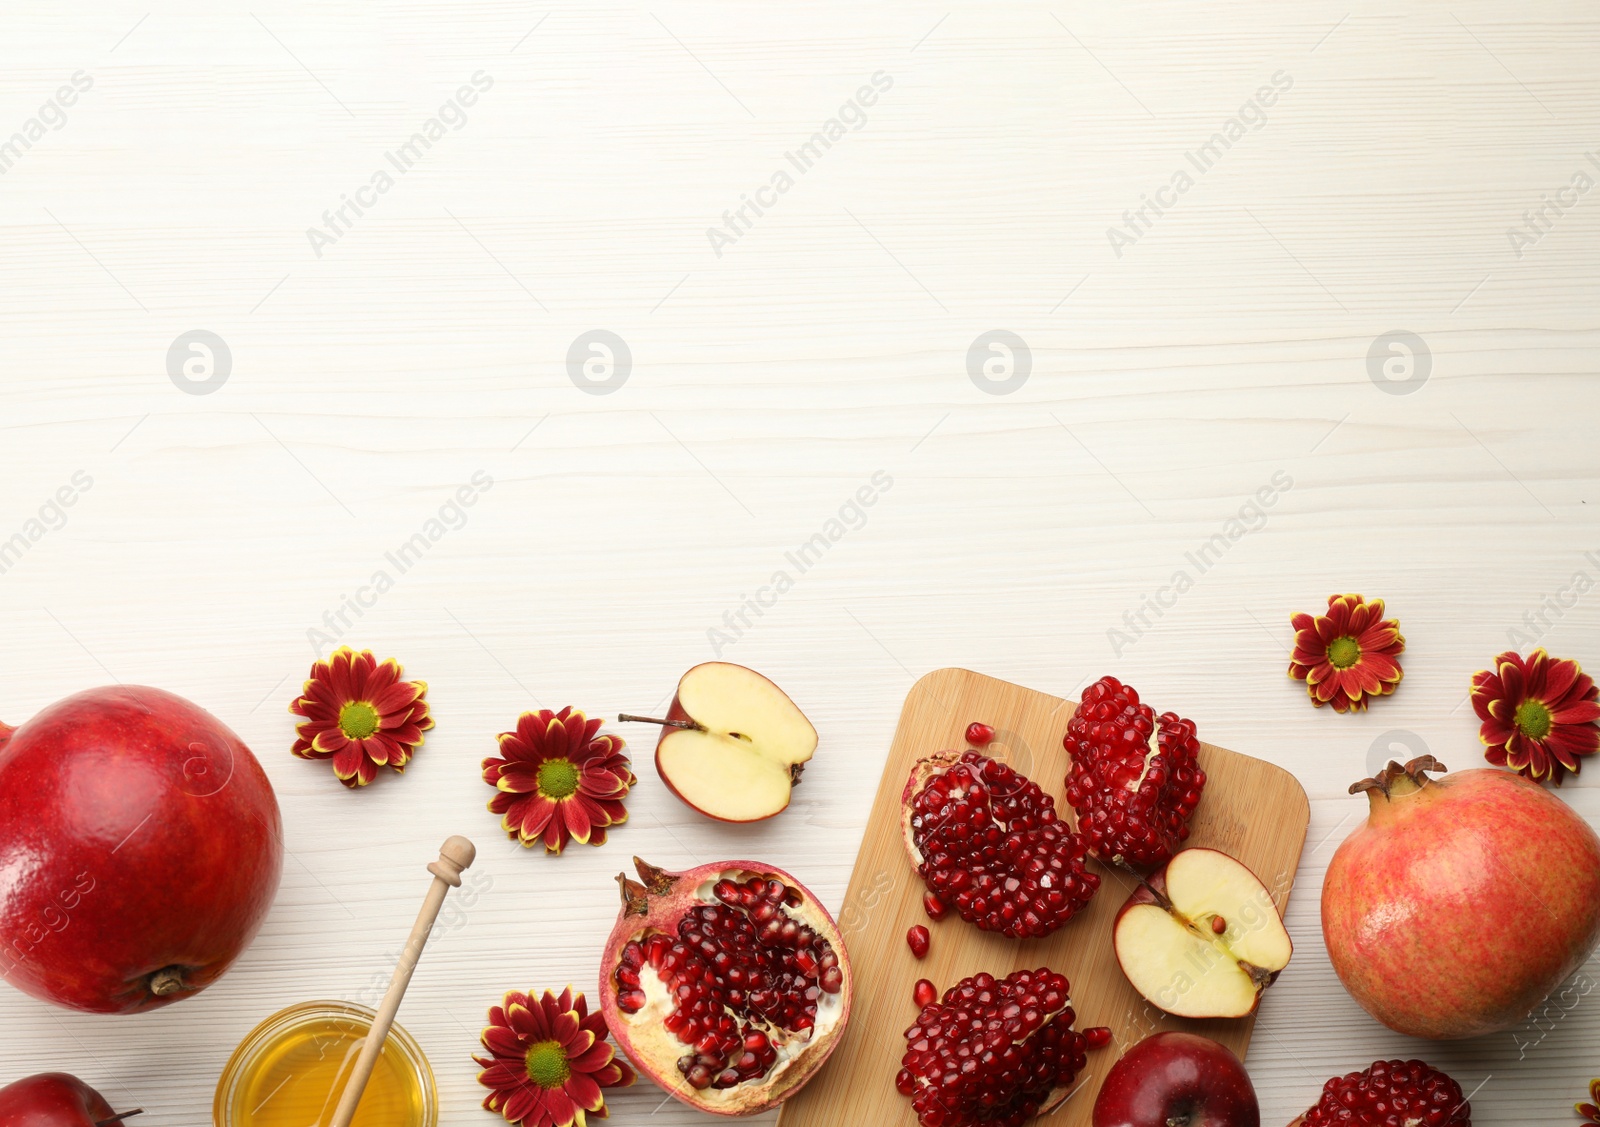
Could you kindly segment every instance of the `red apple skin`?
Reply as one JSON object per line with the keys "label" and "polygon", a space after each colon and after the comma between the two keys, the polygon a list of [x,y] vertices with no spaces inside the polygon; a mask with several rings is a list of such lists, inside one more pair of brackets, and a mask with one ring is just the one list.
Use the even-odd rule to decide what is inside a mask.
{"label": "red apple skin", "polygon": [[1427,781],[1419,790],[1402,780],[1389,798],[1379,789],[1368,790],[1371,817],[1342,843],[1331,862],[1322,893],[1322,923],[1329,956],[1345,988],[1380,1022],[1401,1033],[1432,1039],[1465,1039],[1518,1026],[1600,943],[1600,837],[1561,800],[1531,781],[1499,769],[1474,769]]}
{"label": "red apple skin", "polygon": [[[132,1013],[163,1006],[202,990],[227,969],[255,936],[275,895],[283,863],[280,814],[270,783],[248,748],[214,716],[178,696],[152,688],[119,686],[86,691],[52,705],[20,728],[0,730],[0,975],[36,998],[74,1009],[103,1013]],[[162,996],[151,989],[158,984],[177,987]]]}
{"label": "red apple skin", "polygon": [[1111,1069],[1101,1087],[1092,1112],[1092,1127],[1260,1127],[1260,1111],[1253,1085],[1241,1062],[1228,1048],[1208,1038],[1179,1030],[1152,1034],[1128,1050]]}
{"label": "red apple skin", "polygon": [[[669,726],[663,726],[658,740],[655,757],[655,764],[658,775],[674,797],[707,818],[727,824],[751,824],[775,817],[787,809],[788,801],[783,807],[769,815],[754,819],[733,819],[723,818],[701,809],[693,804],[677,789],[661,766],[660,753],[661,745],[676,728]],[[676,691],[665,718],[672,721],[699,721],[690,715],[682,705],[679,696]],[[756,673],[770,684],[792,702],[792,698],[768,678]],[[682,676],[687,677],[697,666],[688,671]],[[788,797],[792,801],[792,786]]]}
{"label": "red apple skin", "polygon": [[19,1080],[0,1089],[0,1127],[88,1127],[112,1119],[116,1114],[104,1098],[78,1078],[64,1073],[45,1073]]}

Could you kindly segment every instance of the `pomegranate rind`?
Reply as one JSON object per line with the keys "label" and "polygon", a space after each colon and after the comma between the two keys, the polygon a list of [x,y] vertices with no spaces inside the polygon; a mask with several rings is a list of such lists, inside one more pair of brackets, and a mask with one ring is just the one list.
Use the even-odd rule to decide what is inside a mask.
{"label": "pomegranate rind", "polygon": [[912,826],[913,808],[913,799],[932,779],[944,774],[961,759],[964,752],[959,750],[944,750],[919,759],[913,766],[902,794],[901,809],[901,829],[906,852],[913,868],[920,868],[924,858],[915,842]]}
{"label": "pomegranate rind", "polygon": [[[1540,785],[1499,768],[1476,768],[1429,780],[1425,772],[1444,770],[1427,756],[1357,784],[1369,802],[1368,819],[1351,830],[1330,861],[1321,892],[1322,933],[1331,965],[1352,997],[1376,1019],[1399,1033],[1429,1040],[1463,1040],[1522,1026],[1600,946],[1600,837],[1576,810]],[[1443,965],[1436,956],[1443,950],[1456,956]]]}
{"label": "pomegranate rind", "polygon": [[[644,885],[622,878],[624,905],[605,947],[600,974],[600,1007],[614,1040],[638,1071],[679,1101],[709,1114],[730,1117],[750,1116],[769,1110],[799,1091],[816,1075],[840,1042],[852,1011],[853,975],[844,940],[833,917],[804,884],[782,868],[755,861],[731,860],[703,865],[678,873],[658,869],[634,858]],[[838,997],[839,1011],[825,1030],[820,1025],[808,1044],[773,1074],[726,1089],[695,1089],[677,1069],[677,1060],[691,1049],[645,1011],[630,1016],[618,1006],[616,973],[624,946],[650,932],[670,932],[691,902],[714,903],[713,897],[699,894],[723,878],[745,880],[752,876],[777,879],[798,892],[802,903],[785,907],[791,917],[819,933],[838,953],[842,982]]]}

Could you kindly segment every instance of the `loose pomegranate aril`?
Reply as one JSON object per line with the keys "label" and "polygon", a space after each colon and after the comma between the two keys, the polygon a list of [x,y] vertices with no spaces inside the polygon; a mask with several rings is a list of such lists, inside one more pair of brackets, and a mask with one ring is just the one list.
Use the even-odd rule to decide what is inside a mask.
{"label": "loose pomegranate aril", "polygon": [[787,875],[746,862],[729,862],[676,875],[635,860],[643,883],[622,877],[623,911],[608,947],[602,985],[607,1021],[619,1044],[640,1069],[686,1103],[723,1114],[752,1114],[792,1094],[830,1053],[849,1015],[848,970],[836,925],[814,898]]}
{"label": "loose pomegranate aril", "polygon": [[1042,1110],[1059,1103],[1086,1064],[1087,1036],[1070,1028],[1076,1016],[1070,1004],[1068,979],[1043,967],[1036,971],[1017,971],[1000,981],[987,973],[966,978],[946,992],[942,1000],[929,1001],[905,1035],[907,1047],[894,1083],[899,1092],[911,1098],[921,1127],[1020,1127]]}
{"label": "loose pomegranate aril", "polygon": [[979,722],[971,722],[965,732],[965,737],[968,743],[979,748],[987,746],[994,738],[995,730],[992,726]]}
{"label": "loose pomegranate aril", "polygon": [[1090,1027],[1083,1031],[1088,1048],[1097,1049],[1109,1044],[1112,1039],[1112,1030],[1108,1027]]}
{"label": "loose pomegranate aril", "polygon": [[[931,895],[980,928],[1016,938],[1042,937],[1063,925],[1087,904],[1099,886],[1099,876],[1086,870],[1086,842],[1059,820],[1052,798],[1037,785],[1007,765],[970,750],[957,758],[952,752],[919,762],[908,785],[903,816],[908,849]],[[930,915],[938,918],[930,901],[924,900]]]}
{"label": "loose pomegranate aril", "polygon": [[926,1007],[936,1001],[938,996],[936,987],[930,980],[920,979],[914,984],[913,993],[913,1000],[920,1007]]}
{"label": "loose pomegranate aril", "polygon": [[1301,1117],[1302,1127],[1413,1127],[1418,1124],[1428,1127],[1470,1127],[1470,1107],[1459,1085],[1452,1078],[1420,1061],[1378,1061],[1365,1071],[1328,1080],[1318,1103]]}
{"label": "loose pomegranate aril", "polygon": [[930,944],[930,934],[928,929],[921,925],[915,925],[907,932],[907,943],[915,957],[920,960],[927,955]]}
{"label": "loose pomegranate aril", "polygon": [[942,899],[933,892],[926,892],[923,898],[923,904],[926,914],[936,922],[942,920],[948,915],[949,909]]}
{"label": "loose pomegranate aril", "polygon": [[1169,712],[1157,716],[1134,689],[1107,675],[1088,688],[1068,724],[1064,744],[1073,761],[1066,783],[1066,799],[1076,813],[1078,831],[1086,836],[1089,852],[1101,861],[1151,869],[1168,861],[1190,833],[1188,822],[1200,798],[1207,777],[1198,765],[1199,744],[1194,723]]}

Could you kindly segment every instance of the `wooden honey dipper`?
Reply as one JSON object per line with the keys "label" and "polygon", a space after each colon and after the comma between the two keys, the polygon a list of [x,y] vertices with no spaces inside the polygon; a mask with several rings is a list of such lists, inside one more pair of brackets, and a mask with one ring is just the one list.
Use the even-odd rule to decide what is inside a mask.
{"label": "wooden honey dipper", "polygon": [[461,886],[461,873],[473,863],[476,852],[474,844],[463,836],[452,836],[441,846],[439,859],[426,867],[434,878],[391,980],[333,1116],[330,1127],[349,1127],[392,1026],[420,956],[450,888]]}

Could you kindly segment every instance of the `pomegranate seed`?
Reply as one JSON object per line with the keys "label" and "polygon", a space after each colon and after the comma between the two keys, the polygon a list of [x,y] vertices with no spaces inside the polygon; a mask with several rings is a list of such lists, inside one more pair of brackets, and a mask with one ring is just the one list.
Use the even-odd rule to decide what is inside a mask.
{"label": "pomegranate seed", "polygon": [[1320,1101],[1303,1116],[1304,1127],[1342,1127],[1356,1123],[1391,1127],[1400,1127],[1421,1122],[1430,1127],[1470,1127],[1470,1109],[1457,1082],[1419,1060],[1377,1061],[1368,1070],[1327,1081]]}
{"label": "pomegranate seed", "polygon": [[930,944],[930,934],[927,927],[920,925],[911,927],[907,934],[907,942],[912,952],[917,959],[923,959],[927,955]]}
{"label": "pomegranate seed", "polygon": [[948,907],[940,897],[931,891],[924,895],[923,904],[926,914],[935,921],[939,921],[945,918],[949,911]]}
{"label": "pomegranate seed", "polygon": [[910,824],[913,840],[923,859],[918,871],[929,888],[923,904],[931,917],[939,919],[946,904],[981,929],[1017,938],[1038,938],[1059,928],[1081,909],[1099,887],[1099,876],[1087,870],[1085,841],[1059,821],[1052,799],[1037,785],[1008,766],[970,750],[940,775],[930,778],[910,799]]}
{"label": "pomegranate seed", "polygon": [[1108,1027],[1092,1027],[1084,1030],[1083,1034],[1089,1048],[1097,1049],[1109,1044],[1112,1039],[1112,1030]]}
{"label": "pomegranate seed", "polygon": [[966,741],[973,746],[980,748],[987,746],[994,739],[995,731],[992,726],[979,722],[971,722],[965,732]]}
{"label": "pomegranate seed", "polygon": [[1206,778],[1197,761],[1199,746],[1194,723],[1169,712],[1157,717],[1152,708],[1141,703],[1137,691],[1108,675],[1087,688],[1069,723],[1064,743],[1073,760],[1066,782],[1066,799],[1078,815],[1078,830],[1086,837],[1090,854],[1103,861],[1152,868],[1168,861],[1189,834],[1189,819],[1199,801]]}
{"label": "pomegranate seed", "polygon": [[1223,935],[1227,930],[1227,924],[1225,918],[1219,915],[1214,917],[1211,922],[1211,929],[1215,935]]}
{"label": "pomegranate seed", "polygon": [[919,1007],[926,1007],[932,1005],[938,998],[937,990],[933,983],[926,979],[919,979],[914,986],[913,999]]}
{"label": "pomegranate seed", "polygon": [[941,1004],[925,1006],[905,1036],[907,1045],[895,1083],[897,1091],[910,1098],[921,1127],[965,1127],[976,1124],[1016,1127],[1032,1119],[1054,1088],[1068,1088],[1087,1064],[1088,1035],[1073,1031],[1067,979],[1044,968],[1036,971],[1017,971],[1001,981],[986,973],[964,979],[945,994]]}

